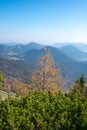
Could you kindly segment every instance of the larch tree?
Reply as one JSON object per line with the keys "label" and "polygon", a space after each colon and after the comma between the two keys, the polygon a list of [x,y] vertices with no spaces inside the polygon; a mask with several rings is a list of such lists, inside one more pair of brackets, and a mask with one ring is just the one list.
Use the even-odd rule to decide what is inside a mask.
{"label": "larch tree", "polygon": [[2,78],[3,80],[2,72],[0,70],[0,90],[2,87]]}
{"label": "larch tree", "polygon": [[52,57],[46,48],[45,49],[45,53],[42,57],[39,62],[39,70],[35,71],[32,76],[32,80],[35,86],[40,88],[44,91],[58,91],[60,87],[64,86],[65,83],[61,75],[61,72],[58,66],[56,66]]}

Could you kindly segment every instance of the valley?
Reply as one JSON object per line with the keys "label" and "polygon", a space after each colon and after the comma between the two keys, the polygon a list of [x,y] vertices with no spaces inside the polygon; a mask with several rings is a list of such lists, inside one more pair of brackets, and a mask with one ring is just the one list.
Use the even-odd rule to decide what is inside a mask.
{"label": "valley", "polygon": [[[87,79],[87,53],[80,50],[74,46],[72,45],[65,45],[64,43],[64,46],[57,48],[59,47],[54,47],[40,44],[31,42],[33,43],[25,44],[27,45],[18,44],[14,45],[0,44],[0,71],[2,71],[3,75],[4,78],[8,79],[13,78],[13,84],[16,84],[12,86],[14,86],[18,83],[15,82],[18,82],[26,84],[31,84],[31,78],[32,74],[34,71],[39,69],[39,67],[38,63],[41,58],[44,54],[45,52],[45,48],[48,50],[57,66],[61,69],[62,75],[66,82],[66,88],[69,88],[77,79],[81,74],[84,74],[86,77]],[[81,60],[84,59],[86,60]],[[16,79],[17,81],[14,80]]]}

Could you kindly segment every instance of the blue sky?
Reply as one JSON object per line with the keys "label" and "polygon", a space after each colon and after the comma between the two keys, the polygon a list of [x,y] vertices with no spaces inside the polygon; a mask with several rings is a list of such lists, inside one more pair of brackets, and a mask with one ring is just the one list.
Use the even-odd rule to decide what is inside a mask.
{"label": "blue sky", "polygon": [[61,42],[80,42],[87,43],[87,0],[0,0],[0,42],[19,42],[26,43],[32,41],[38,42],[41,43],[45,43],[49,44]]}

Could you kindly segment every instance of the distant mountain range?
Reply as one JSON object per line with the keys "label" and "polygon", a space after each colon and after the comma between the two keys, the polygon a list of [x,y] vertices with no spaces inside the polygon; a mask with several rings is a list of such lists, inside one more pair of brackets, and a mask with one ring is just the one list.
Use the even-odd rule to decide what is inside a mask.
{"label": "distant mountain range", "polygon": [[8,45],[4,44],[0,44],[0,69],[3,73],[5,78],[6,77],[12,77],[16,78],[22,82],[26,82],[27,83],[29,82],[31,78],[32,72],[38,69],[38,63],[40,59],[44,53],[44,47],[48,49],[57,65],[61,68],[62,72],[62,74],[67,83],[67,87],[71,87],[70,86],[82,73],[85,74],[85,75],[87,79],[87,53],[84,52],[79,49],[78,48],[75,44],[73,45],[65,45],[61,47],[55,47],[51,46],[41,45],[37,43],[32,42],[32,43],[27,44],[25,45],[19,44],[11,45],[13,44]]}
{"label": "distant mountain range", "polygon": [[74,46],[72,45],[67,45],[61,48],[60,49],[68,56],[78,61],[87,61],[87,53],[83,52]]}
{"label": "distant mountain range", "polygon": [[87,44],[85,43],[57,43],[50,45],[53,47],[59,48],[69,45],[71,45],[75,47],[84,52],[87,52]]}

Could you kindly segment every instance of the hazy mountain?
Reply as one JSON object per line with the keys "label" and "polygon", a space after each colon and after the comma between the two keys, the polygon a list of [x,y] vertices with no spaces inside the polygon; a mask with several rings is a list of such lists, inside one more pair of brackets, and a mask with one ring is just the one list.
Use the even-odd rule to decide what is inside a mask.
{"label": "hazy mountain", "polygon": [[53,43],[55,44],[51,44],[51,46],[56,48],[60,48],[64,46],[71,44],[69,43]]}
{"label": "hazy mountain", "polygon": [[14,42],[10,42],[6,43],[0,42],[0,45],[11,46],[19,44],[19,43]]}
{"label": "hazy mountain", "polygon": [[79,49],[80,50],[84,52],[87,52],[87,44],[85,43],[57,43],[50,45],[53,47],[60,48],[68,45],[72,45]]}
{"label": "hazy mountain", "polygon": [[79,43],[81,44],[74,44],[74,46],[78,48],[80,50],[87,53],[87,44],[83,43]]}
{"label": "hazy mountain", "polygon": [[87,53],[83,52],[74,46],[72,45],[68,45],[61,48],[61,50],[68,56],[78,61],[87,61]]}
{"label": "hazy mountain", "polygon": [[[40,49],[31,49],[27,50],[24,54],[23,52],[21,56],[23,59],[19,58],[21,59],[19,60],[6,58],[8,59],[5,58],[4,60],[4,58],[0,59],[0,70],[2,70],[4,75],[4,76],[9,77],[14,77],[24,82],[28,82],[31,76],[32,72],[39,68],[38,63],[40,59],[44,53],[45,52],[44,48]],[[47,46],[47,48],[51,54],[53,58],[56,63],[60,68],[62,70],[62,74],[63,76],[66,80],[69,85],[78,78],[78,76],[82,73],[84,73],[83,66],[86,66],[86,62],[85,64],[80,63],[80,64],[76,61],[75,61],[71,58],[69,57],[60,50],[59,49]],[[18,47],[19,46],[18,44],[17,48],[21,48],[24,46]]]}
{"label": "hazy mountain", "polygon": [[30,42],[30,43],[26,45],[26,50],[27,48],[30,49],[42,49],[44,46],[40,44],[34,42]]}
{"label": "hazy mountain", "polygon": [[1,58],[4,57],[2,58],[15,59],[23,59],[23,54],[27,52],[28,50],[35,49],[42,49],[43,47],[44,46],[37,43],[32,42],[30,43],[25,45],[21,44],[13,45],[8,45],[7,47],[7,44],[0,44],[0,56]]}
{"label": "hazy mountain", "polygon": [[[29,82],[29,81],[31,78],[32,72],[40,68],[38,63],[40,59],[44,54],[45,53],[44,46],[34,43],[29,43],[31,44],[23,45],[19,44],[14,46],[10,46],[0,45],[0,70],[3,71],[4,76],[7,77],[12,77],[16,78],[21,81],[24,82]],[[59,66],[62,71],[62,74],[65,79],[66,80],[68,85],[70,86],[70,84],[74,81],[83,73],[87,76],[87,62],[79,62],[75,60],[74,61],[73,54],[71,53],[76,53],[76,56],[77,54],[79,58],[79,53],[81,57],[82,56],[85,54],[83,53],[75,47],[71,46],[67,46],[60,49],[48,46],[45,46],[45,48],[47,47],[57,65]],[[70,58],[70,53],[72,54]],[[72,48],[72,51],[71,50]]]}

